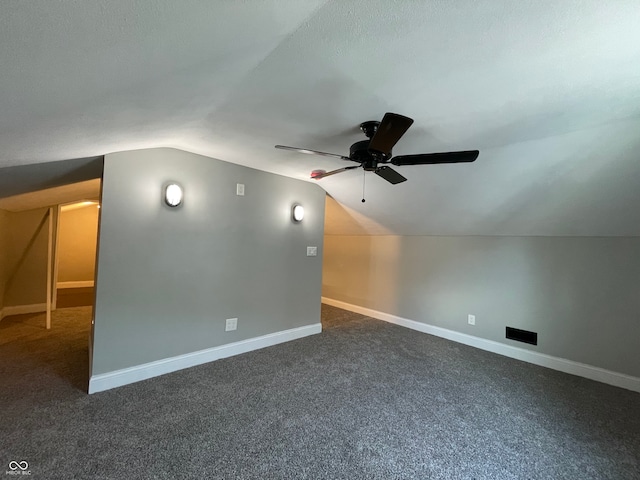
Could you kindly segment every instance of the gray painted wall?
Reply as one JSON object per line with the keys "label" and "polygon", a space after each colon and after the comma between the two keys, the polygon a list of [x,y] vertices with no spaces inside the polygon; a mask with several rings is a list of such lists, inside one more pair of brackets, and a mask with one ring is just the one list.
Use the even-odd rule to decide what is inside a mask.
{"label": "gray painted wall", "polygon": [[[640,376],[640,238],[578,237],[504,237],[340,236],[325,236],[323,296],[429,324],[634,376]],[[538,332],[538,347],[505,339],[506,325]],[[467,314],[476,314],[476,326],[467,325]]]}
{"label": "gray painted wall", "polygon": [[[172,149],[155,149],[107,155],[105,159],[97,273],[92,375],[99,374],[297,327],[320,323],[320,313],[324,211],[325,193],[316,185]],[[172,210],[162,203],[161,186],[169,181],[178,181],[185,189],[184,205]],[[304,205],[307,214],[301,224],[291,222],[291,206],[295,201]],[[224,332],[225,318],[238,317],[238,331]],[[306,245],[319,246],[319,257],[306,257]],[[236,183],[245,183],[245,196],[236,196]]]}

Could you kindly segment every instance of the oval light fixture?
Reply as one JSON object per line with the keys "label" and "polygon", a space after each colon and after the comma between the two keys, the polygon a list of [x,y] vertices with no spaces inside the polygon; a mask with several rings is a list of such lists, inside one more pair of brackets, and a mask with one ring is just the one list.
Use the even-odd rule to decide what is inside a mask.
{"label": "oval light fixture", "polygon": [[294,222],[298,223],[302,221],[304,217],[304,209],[303,205],[295,204],[292,209],[292,218]]}
{"label": "oval light fixture", "polygon": [[182,203],[183,199],[183,190],[181,186],[175,183],[169,183],[165,188],[165,201],[168,206],[173,207],[177,207]]}

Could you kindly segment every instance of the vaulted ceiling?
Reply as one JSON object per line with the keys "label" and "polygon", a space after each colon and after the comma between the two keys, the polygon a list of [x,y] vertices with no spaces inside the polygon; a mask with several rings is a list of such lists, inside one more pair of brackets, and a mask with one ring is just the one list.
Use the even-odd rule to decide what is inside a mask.
{"label": "vaulted ceiling", "polygon": [[[439,1],[339,0],[335,1],[91,0],[0,2],[0,167],[93,157],[116,151],[165,145],[304,180],[312,169],[331,170],[345,165],[341,160],[274,150],[274,144],[286,144],[346,155],[351,144],[364,137],[357,127],[362,121],[380,119],[387,110],[414,118],[415,123],[394,149],[394,155],[479,148],[481,157],[473,164],[398,167],[408,181],[394,186],[371,173],[366,174],[366,203],[362,203],[363,170],[354,170],[318,181],[337,203],[331,210],[358,224],[355,233],[466,235],[640,235],[640,3],[636,0]],[[353,222],[337,221],[328,233],[350,233]]]}

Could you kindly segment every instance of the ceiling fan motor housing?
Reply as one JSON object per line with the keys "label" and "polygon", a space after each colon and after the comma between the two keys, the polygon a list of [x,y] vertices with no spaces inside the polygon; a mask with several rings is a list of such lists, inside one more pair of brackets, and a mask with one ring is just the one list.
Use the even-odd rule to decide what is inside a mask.
{"label": "ceiling fan motor housing", "polygon": [[351,160],[359,162],[363,164],[364,169],[368,171],[375,170],[378,162],[386,162],[391,158],[392,154],[391,151],[387,154],[369,151],[370,140],[368,139],[354,143],[350,148],[350,153],[349,157]]}

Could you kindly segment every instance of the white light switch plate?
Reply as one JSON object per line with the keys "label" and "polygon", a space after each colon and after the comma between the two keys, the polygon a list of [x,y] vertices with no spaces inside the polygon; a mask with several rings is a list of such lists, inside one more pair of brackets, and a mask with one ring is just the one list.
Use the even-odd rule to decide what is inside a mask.
{"label": "white light switch plate", "polygon": [[245,194],[245,185],[240,183],[237,184],[236,194],[239,196],[244,196]]}
{"label": "white light switch plate", "polygon": [[315,246],[307,246],[307,256],[317,256],[317,247]]}
{"label": "white light switch plate", "polygon": [[237,330],[237,324],[238,318],[229,318],[231,319],[226,319],[226,324],[225,331],[230,331]]}

